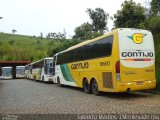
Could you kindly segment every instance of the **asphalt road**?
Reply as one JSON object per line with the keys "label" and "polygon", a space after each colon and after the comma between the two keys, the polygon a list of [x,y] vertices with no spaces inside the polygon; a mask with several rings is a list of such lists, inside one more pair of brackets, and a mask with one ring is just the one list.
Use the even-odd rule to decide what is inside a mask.
{"label": "asphalt road", "polygon": [[20,113],[27,114],[98,114],[106,114],[113,113],[111,114],[123,113],[128,114],[126,113],[133,114],[160,114],[160,95],[157,95],[149,93],[142,92],[126,93],[117,94],[113,93],[106,93],[100,96],[96,96],[91,94],[85,94],[82,89],[79,89],[71,87],[66,86],[62,87],[57,87],[56,84],[43,84],[45,83],[31,81],[31,80],[20,79],[18,80],[1,80],[0,83],[0,114],[22,114]]}

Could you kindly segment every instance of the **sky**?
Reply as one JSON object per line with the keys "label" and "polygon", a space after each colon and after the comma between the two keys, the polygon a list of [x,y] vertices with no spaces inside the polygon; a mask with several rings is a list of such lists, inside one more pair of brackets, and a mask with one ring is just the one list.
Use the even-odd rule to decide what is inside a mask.
{"label": "sky", "polygon": [[[91,21],[87,13],[86,12],[87,8],[95,9],[96,8],[103,8],[105,12],[109,13],[110,16],[113,16],[117,11],[117,10],[121,9],[121,4],[125,1],[123,0],[0,0],[0,17],[4,17],[0,20],[0,32],[11,33],[13,29],[17,30],[17,34],[36,36],[40,36],[41,31],[45,37],[49,32],[63,32],[65,28],[65,30],[68,38],[69,38],[74,35],[74,29],[84,23],[87,22],[91,23]],[[107,25],[110,31],[113,27],[113,21],[109,19]],[[137,3],[142,3],[140,4],[145,5],[146,4],[145,0],[133,0]]]}

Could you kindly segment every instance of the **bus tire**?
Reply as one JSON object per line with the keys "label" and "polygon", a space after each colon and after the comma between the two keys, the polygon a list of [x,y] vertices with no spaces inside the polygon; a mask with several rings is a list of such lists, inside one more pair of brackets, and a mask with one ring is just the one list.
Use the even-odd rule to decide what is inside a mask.
{"label": "bus tire", "polygon": [[89,80],[85,79],[83,81],[83,89],[85,93],[90,94],[91,93],[91,89],[89,83],[88,85],[88,81]]}
{"label": "bus tire", "polygon": [[62,84],[60,83],[60,79],[61,78],[57,77],[57,85],[58,87],[62,87]]}
{"label": "bus tire", "polygon": [[33,80],[36,82],[37,82],[36,77],[34,74]]}
{"label": "bus tire", "polygon": [[101,94],[100,93],[98,89],[98,85],[96,80],[94,78],[91,83],[91,85],[92,93],[97,96]]}
{"label": "bus tire", "polygon": [[44,76],[42,76],[42,82],[45,83],[44,78]]}

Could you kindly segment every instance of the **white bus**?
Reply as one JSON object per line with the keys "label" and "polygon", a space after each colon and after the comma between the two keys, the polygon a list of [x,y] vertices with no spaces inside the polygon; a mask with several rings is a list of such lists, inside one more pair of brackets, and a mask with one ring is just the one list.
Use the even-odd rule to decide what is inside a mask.
{"label": "white bus", "polygon": [[12,67],[2,67],[2,78],[0,79],[12,79],[13,78],[12,71]]}
{"label": "white bus", "polygon": [[53,58],[51,57],[47,57],[49,58],[45,58],[41,60],[31,63],[31,67],[30,71],[31,75],[30,74],[30,79],[32,79],[36,81],[40,81],[45,82],[53,81],[52,79],[52,75],[49,73],[51,73],[50,70],[51,70],[50,68],[50,64],[53,60]]}
{"label": "white bus", "polygon": [[25,66],[16,66],[16,78],[25,78]]}

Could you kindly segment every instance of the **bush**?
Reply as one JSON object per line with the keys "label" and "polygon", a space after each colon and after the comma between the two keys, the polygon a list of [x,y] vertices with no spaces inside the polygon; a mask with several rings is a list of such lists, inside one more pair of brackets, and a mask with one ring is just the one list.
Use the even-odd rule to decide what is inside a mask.
{"label": "bush", "polygon": [[10,45],[14,45],[15,41],[13,40],[9,40],[11,41],[8,41],[9,46]]}
{"label": "bush", "polygon": [[151,31],[153,35],[154,39],[155,49],[156,64],[155,62],[156,68],[156,73],[157,87],[156,89],[159,91],[160,91],[160,73],[159,75],[160,71],[160,16],[159,16],[153,15],[155,16],[152,16],[146,20],[145,24],[145,28]]}
{"label": "bush", "polygon": [[145,25],[146,29],[151,30],[154,35],[159,34],[160,30],[160,16],[151,16],[147,21],[146,19]]}

